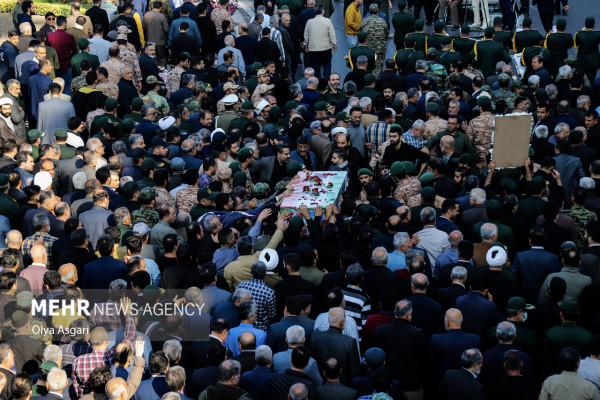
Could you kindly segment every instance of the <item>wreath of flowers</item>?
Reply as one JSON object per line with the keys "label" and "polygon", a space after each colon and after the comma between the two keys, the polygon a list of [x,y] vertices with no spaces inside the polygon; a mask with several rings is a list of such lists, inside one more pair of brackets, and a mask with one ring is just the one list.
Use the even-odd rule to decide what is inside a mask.
{"label": "wreath of flowers", "polygon": [[[239,3],[235,0],[230,0],[227,6],[227,10],[231,16],[232,15],[233,15],[235,11],[239,8]],[[221,8],[221,6],[218,0],[211,0],[211,5],[212,3],[213,8]]]}

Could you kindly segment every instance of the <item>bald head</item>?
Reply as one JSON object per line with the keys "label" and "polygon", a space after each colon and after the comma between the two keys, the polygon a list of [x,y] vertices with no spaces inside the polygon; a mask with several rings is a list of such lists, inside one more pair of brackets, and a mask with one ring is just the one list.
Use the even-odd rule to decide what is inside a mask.
{"label": "bald head", "polygon": [[461,311],[455,308],[451,308],[446,311],[445,318],[445,322],[446,330],[457,329],[461,329],[463,319]]}
{"label": "bald head", "polygon": [[100,349],[98,350],[106,349],[108,342],[108,338],[107,331],[101,327],[97,327],[91,331],[90,336],[90,341],[94,349]]}
{"label": "bald head", "polygon": [[396,209],[396,213],[402,221],[403,222],[408,222],[410,218],[410,208],[407,206],[401,206]]}
{"label": "bald head", "polygon": [[247,350],[254,350],[256,347],[256,339],[254,334],[250,332],[243,332],[238,338],[239,348],[240,346],[240,351]]}
{"label": "bald head", "polygon": [[23,240],[22,235],[18,230],[10,230],[6,236],[6,243],[9,248],[15,248],[20,249]]}
{"label": "bald head", "polygon": [[458,248],[458,244],[464,239],[464,237],[461,231],[457,230],[456,230],[452,232],[451,232],[448,239],[450,243],[452,248]]}
{"label": "bald head", "polygon": [[62,282],[68,284],[74,284],[77,282],[78,278],[77,269],[75,265],[70,263],[62,265],[59,269],[59,274],[60,272]]}
{"label": "bald head", "polygon": [[401,221],[400,217],[396,215],[393,215],[388,218],[388,228],[393,228],[397,227],[397,225],[401,223]]}
{"label": "bald head", "polygon": [[386,266],[388,261],[388,253],[386,248],[384,247],[377,247],[372,253],[372,261],[374,266]]}
{"label": "bald head", "polygon": [[30,254],[34,263],[36,263],[45,264],[47,255],[45,247],[42,245],[35,245],[30,249]]}
{"label": "bald head", "polygon": [[343,309],[339,307],[334,307],[329,310],[328,317],[330,327],[333,327],[341,329],[343,328],[345,321],[345,313]]}
{"label": "bald head", "polygon": [[426,292],[428,285],[428,280],[427,276],[421,273],[416,273],[411,276],[411,288],[413,293],[426,293]]}
{"label": "bald head", "polygon": [[196,147],[194,140],[188,139],[184,141],[181,146],[182,150],[187,153],[193,153]]}
{"label": "bald head", "polygon": [[105,386],[106,392],[107,397],[111,400],[128,400],[127,385],[125,380],[121,378],[115,378],[108,381]]}

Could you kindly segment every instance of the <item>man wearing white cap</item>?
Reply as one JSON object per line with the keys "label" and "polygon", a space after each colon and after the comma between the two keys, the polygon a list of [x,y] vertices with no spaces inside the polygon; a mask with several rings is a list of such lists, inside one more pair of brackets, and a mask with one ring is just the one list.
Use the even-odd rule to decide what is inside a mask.
{"label": "man wearing white cap", "polygon": [[33,184],[39,186],[41,190],[51,190],[52,182],[52,177],[49,172],[44,171],[42,171],[37,173],[34,177]]}
{"label": "man wearing white cap", "polygon": [[506,248],[502,245],[493,245],[488,251],[486,255],[486,259],[489,269],[483,272],[482,276],[490,282],[489,292],[492,294],[494,303],[496,304],[499,310],[505,310],[509,299],[518,294],[518,288],[512,272],[508,268],[504,268],[508,258]]}
{"label": "man wearing white cap", "polygon": [[158,123],[161,130],[165,131],[170,127],[176,122],[176,119],[172,116],[168,116],[160,119]]}
{"label": "man wearing white cap", "polygon": [[255,110],[257,114],[257,116],[255,120],[262,125],[268,124],[267,123],[267,121],[268,113],[271,108],[271,107],[268,101],[264,99],[262,99],[255,105]]}
{"label": "man wearing white cap", "polygon": [[11,118],[12,108],[12,101],[8,98],[0,98],[0,135],[4,140],[11,139],[15,139],[19,145],[23,143],[23,141],[17,137]]}
{"label": "man wearing white cap", "polygon": [[215,127],[223,129],[223,131],[227,133],[229,130],[229,126],[232,120],[236,119],[237,115],[234,110],[239,100],[237,95],[233,94],[229,94],[222,99],[222,101],[225,107],[225,111],[223,113],[216,117]]}

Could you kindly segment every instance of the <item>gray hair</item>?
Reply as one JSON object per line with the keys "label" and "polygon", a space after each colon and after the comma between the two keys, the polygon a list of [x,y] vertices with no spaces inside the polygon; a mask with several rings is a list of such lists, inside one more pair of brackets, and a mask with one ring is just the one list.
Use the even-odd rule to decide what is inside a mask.
{"label": "gray hair", "polygon": [[351,97],[348,102],[349,107],[360,107],[360,99],[357,97]]}
{"label": "gray hair", "polygon": [[454,280],[463,281],[467,278],[467,269],[461,266],[457,266],[452,269],[451,274],[451,278],[454,282]]}
{"label": "gray hair", "polygon": [[506,342],[514,340],[516,333],[516,328],[514,324],[505,320],[497,325],[496,333],[499,342]]}
{"label": "gray hair", "polygon": [[8,89],[11,89],[18,84],[20,84],[20,82],[16,79],[9,79],[6,85]]}
{"label": "gray hair", "polygon": [[498,227],[494,224],[490,223],[486,223],[481,226],[480,231],[480,235],[483,241],[484,240],[491,240],[493,237],[498,235]]}
{"label": "gray hair", "polygon": [[570,129],[568,124],[564,123],[565,122],[561,122],[557,124],[554,129],[554,133],[556,134],[562,130],[565,126]]}
{"label": "gray hair", "polygon": [[475,348],[471,348],[464,351],[461,356],[461,365],[466,368],[470,368],[478,364],[482,364],[482,355],[479,349]]}
{"label": "gray hair", "polygon": [[416,62],[415,67],[416,70],[426,69],[427,67],[427,61],[421,59]]}
{"label": "gray hair", "polygon": [[357,66],[363,66],[368,65],[368,59],[366,56],[362,55],[358,57],[357,58],[356,62]]}
{"label": "gray hair", "polygon": [[395,316],[399,318],[401,318],[405,317],[409,314],[412,313],[412,303],[410,300],[404,299],[406,300],[400,300],[400,301],[396,303],[395,310]]}
{"label": "gray hair", "polygon": [[586,95],[582,95],[577,98],[577,107],[580,107],[590,102],[590,97]]}
{"label": "gray hair", "polygon": [[486,200],[486,191],[480,188],[475,188],[471,190],[470,195],[470,199],[472,199],[475,203],[479,204],[483,204]]}
{"label": "gray hair", "polygon": [[161,398],[161,400],[181,400],[179,393],[172,391],[165,393]]}
{"label": "gray hair", "polygon": [[68,381],[66,372],[62,369],[55,367],[50,370],[47,376],[46,381],[49,387],[49,390],[54,391],[62,391],[67,385]]}
{"label": "gray hair", "polygon": [[426,225],[430,225],[435,223],[436,219],[436,212],[434,208],[430,207],[426,207],[420,211],[420,216],[423,224]]}
{"label": "gray hair", "polygon": [[264,20],[264,14],[260,11],[256,13],[255,16],[254,20],[256,21],[260,21]]}
{"label": "gray hair", "polygon": [[554,84],[550,84],[546,85],[545,89],[549,98],[551,99],[555,99],[558,93],[558,89],[556,85]]}
{"label": "gray hair", "polygon": [[141,113],[144,118],[150,114],[150,110],[154,109],[154,105],[152,104],[144,104],[141,110]]}
{"label": "gray hair", "polygon": [[114,212],[114,218],[117,225],[123,225],[126,219],[130,217],[130,213],[128,208],[124,207],[118,207]]}
{"label": "gray hair", "polygon": [[460,107],[460,102],[456,100],[452,100],[448,103],[451,104],[452,104],[456,106],[456,107]]}
{"label": "gray hair", "polygon": [[234,377],[240,374],[241,369],[241,365],[238,361],[234,360],[226,360],[220,363],[218,370],[219,378],[219,382],[228,382]]}
{"label": "gray hair", "polygon": [[140,134],[134,133],[136,134],[132,134],[129,138],[129,142],[130,146],[131,146],[136,143],[139,139],[143,139],[143,136]]}
{"label": "gray hair", "polygon": [[33,221],[33,227],[36,233],[37,232],[42,230],[46,227],[50,227],[50,222],[49,217],[45,214],[39,213],[34,216]]}
{"label": "gray hair", "polygon": [[558,71],[561,78],[566,78],[571,74],[572,70],[570,66],[568,65],[564,65],[560,67]]}
{"label": "gray hair", "polygon": [[279,22],[279,17],[276,15],[272,15],[269,20],[269,24],[273,26]]}
{"label": "gray hair", "polygon": [[330,309],[328,313],[328,322],[330,326],[339,326],[346,318],[345,312],[341,308],[337,307]]}
{"label": "gray hair", "polygon": [[361,265],[362,264],[356,263],[354,263],[349,266],[346,270],[345,274],[350,281],[354,281],[358,280],[364,276],[364,270]]}
{"label": "gray hair", "polygon": [[62,350],[59,346],[55,345],[49,345],[44,349],[43,354],[43,360],[46,361],[51,361],[57,363],[55,364],[60,364],[63,354]]}
{"label": "gray hair", "polygon": [[117,300],[124,297],[127,287],[127,283],[125,280],[121,279],[117,279],[112,281],[109,285],[109,291],[108,289],[109,298],[113,300]]}
{"label": "gray hair", "polygon": [[496,63],[496,67],[495,69],[497,74],[498,74],[502,73],[506,64],[504,61],[500,61]]}
{"label": "gray hair", "polygon": [[191,216],[189,213],[185,212],[181,212],[177,215],[176,219],[176,223],[178,228],[183,228],[188,226],[191,222]]}
{"label": "gray hair", "polygon": [[304,69],[304,75],[308,77],[313,76],[314,76],[315,72],[315,71],[312,67],[308,67]]}
{"label": "gray hair", "polygon": [[19,31],[23,34],[31,33],[32,32],[32,28],[30,24],[28,22],[24,22],[19,25]]}
{"label": "gray hair", "polygon": [[319,81],[318,78],[314,77],[311,77],[307,79],[307,84],[310,85],[318,85]]}
{"label": "gray hair", "polygon": [[75,189],[80,190],[84,189],[86,181],[87,181],[87,175],[83,172],[78,172],[73,175],[72,180],[73,185]]}
{"label": "gray hair", "polygon": [[[170,389],[177,390],[181,390],[184,386],[186,382],[186,373],[184,368],[177,365],[170,368],[167,373],[165,379],[167,385]],[[172,342],[176,340],[168,340],[165,344],[164,348],[168,342]],[[167,353],[169,360],[172,360],[171,355]],[[179,347],[181,350],[181,345]]]}
{"label": "gray hair", "polygon": [[261,261],[255,261],[251,266],[251,271],[252,277],[258,279],[262,279],[266,276],[267,268],[265,263]]}
{"label": "gray hair", "polygon": [[[76,268],[71,269],[68,273],[64,273],[60,270],[64,271],[63,267],[70,265],[68,264],[64,264],[58,270],[61,275],[61,281],[64,283],[69,283],[73,278],[75,276],[77,272]],[[44,359],[47,360],[46,356],[44,356]],[[51,346],[49,346],[45,348],[47,349]],[[62,349],[61,351],[61,357],[62,355]]]}
{"label": "gray hair", "polygon": [[347,81],[343,86],[343,90],[345,95],[351,95],[356,93],[357,91],[357,86],[355,82],[351,81]]}
{"label": "gray hair", "polygon": [[288,345],[292,346],[301,345],[304,343],[305,335],[305,331],[303,327],[299,325],[293,325],[286,330],[286,337]]}
{"label": "gray hair", "polygon": [[367,97],[363,97],[361,98],[360,99],[360,106],[363,110],[364,109],[372,105],[372,101],[371,98]]}
{"label": "gray hair", "polygon": [[399,249],[401,246],[406,244],[410,237],[408,233],[406,232],[399,232],[394,235],[393,242],[393,244],[395,249]]}
{"label": "gray hair", "polygon": [[119,140],[114,142],[111,147],[116,156],[116,154],[124,153],[127,151],[127,147],[125,143],[123,141]]}
{"label": "gray hair", "polygon": [[[388,261],[388,255],[387,251],[385,247],[380,246],[380,247],[375,248],[372,252],[372,257],[373,265],[386,265]],[[376,253],[381,253],[381,254],[378,258],[376,255]]]}
{"label": "gray hair", "polygon": [[123,393],[127,393],[127,389],[126,385],[122,384],[119,384],[111,393],[108,389],[108,385],[110,381],[106,383],[105,387],[105,391],[108,398],[112,400],[115,399],[115,400],[120,398]]}
{"label": "gray hair", "polygon": [[410,249],[406,254],[406,265],[408,265],[413,262],[413,261],[418,260],[422,257],[425,257],[425,251],[421,249]]}
{"label": "gray hair", "polygon": [[133,177],[129,176],[124,176],[119,179],[119,185],[120,189],[123,189],[125,184],[133,181]]}
{"label": "gray hair", "polygon": [[291,98],[295,98],[302,93],[302,89],[300,85],[298,84],[293,84],[288,88],[288,92]]}
{"label": "gray hair", "polygon": [[535,128],[535,136],[540,139],[546,139],[548,136],[548,127],[545,125],[540,125]]}
{"label": "gray hair", "polygon": [[579,186],[585,190],[594,190],[595,188],[595,182],[592,178],[586,177],[582,178],[581,178],[579,182]]}
{"label": "gray hair", "polygon": [[306,386],[302,383],[296,383],[290,387],[288,395],[290,400],[306,400],[308,397],[308,390]]}
{"label": "gray hair", "polygon": [[86,142],[86,146],[88,150],[96,152],[95,151],[102,146],[102,142],[97,138],[91,138]]}
{"label": "gray hair", "polygon": [[[464,235],[458,230],[456,230],[450,233],[448,240],[452,246],[456,246],[464,239]],[[452,239],[452,233],[455,233],[453,232],[458,232],[458,236],[454,239]]]}
{"label": "gray hair", "polygon": [[[181,86],[184,87],[196,81],[195,75],[191,74],[184,74],[181,78]],[[232,36],[227,36],[230,37],[230,43],[224,42],[228,45],[232,45],[230,44],[234,42]]]}
{"label": "gray hair", "polygon": [[214,229],[218,228],[218,224],[214,222],[216,218],[218,220],[217,216],[213,214],[214,215],[209,215],[204,219],[203,224],[204,229],[208,232],[212,232]]}
{"label": "gray hair", "polygon": [[273,353],[270,347],[266,345],[261,345],[256,348],[255,353],[255,359],[258,365],[263,366],[264,366],[268,365],[272,358]]}
{"label": "gray hair", "polygon": [[423,128],[425,124],[424,120],[418,119],[414,121],[411,127],[411,129],[417,129],[419,130]]}
{"label": "gray hair", "polygon": [[203,294],[202,290],[197,287],[193,286],[192,286],[185,291],[184,296],[186,303],[189,304],[200,305],[203,301]]}
{"label": "gray hair", "polygon": [[536,75],[531,75],[528,80],[528,84],[532,86],[536,86],[538,85],[540,81],[540,77]]}
{"label": "gray hair", "polygon": [[237,288],[232,295],[232,302],[235,302],[234,303],[239,300],[241,301],[248,300],[252,298],[251,292],[249,290],[242,288]]}
{"label": "gray hair", "polygon": [[408,89],[407,94],[408,99],[411,99],[416,96],[419,95],[420,92],[419,89],[413,87]]}

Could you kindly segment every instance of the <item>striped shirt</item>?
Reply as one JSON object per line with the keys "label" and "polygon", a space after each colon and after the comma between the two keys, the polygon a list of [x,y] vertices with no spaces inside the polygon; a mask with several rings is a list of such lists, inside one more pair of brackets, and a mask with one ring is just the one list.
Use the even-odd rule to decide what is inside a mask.
{"label": "striped shirt", "polygon": [[367,318],[370,314],[371,308],[370,300],[367,294],[360,288],[356,286],[349,285],[342,290],[345,302],[345,307],[344,309],[347,317],[353,318],[356,323],[357,328],[360,335],[362,332],[362,328],[365,323]]}
{"label": "striped shirt", "polygon": [[280,61],[285,61],[285,50],[283,45],[281,32],[276,28],[272,26],[270,26],[271,31],[270,38],[272,40],[276,43],[280,51],[281,56],[280,57]]}
{"label": "striped shirt", "polygon": [[425,144],[428,140],[420,140],[416,138],[412,132],[413,131],[409,129],[407,132],[403,133],[402,140],[403,140],[408,144],[420,150]]}

